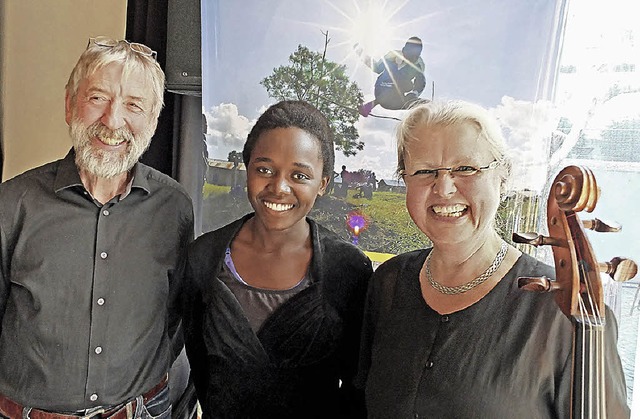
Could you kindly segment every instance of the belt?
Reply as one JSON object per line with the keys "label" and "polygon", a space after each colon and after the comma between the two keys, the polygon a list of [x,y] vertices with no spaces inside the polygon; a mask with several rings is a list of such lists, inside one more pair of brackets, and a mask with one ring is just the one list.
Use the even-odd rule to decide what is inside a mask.
{"label": "belt", "polygon": [[[18,403],[0,394],[0,413],[5,416],[11,419],[68,419],[91,418],[128,419],[132,418],[137,408],[137,400],[133,399],[123,404],[111,408],[99,409],[85,416],[81,415],[57,413],[42,410],[34,408],[26,408]],[[155,386],[147,392],[142,395],[144,405],[167,386],[168,376],[165,374],[164,378]]]}

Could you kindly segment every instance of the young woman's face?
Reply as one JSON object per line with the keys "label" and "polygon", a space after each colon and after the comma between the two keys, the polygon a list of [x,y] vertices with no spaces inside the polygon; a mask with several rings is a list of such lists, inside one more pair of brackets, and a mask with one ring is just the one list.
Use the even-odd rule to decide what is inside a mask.
{"label": "young woman's face", "polygon": [[409,213],[415,223],[435,244],[468,243],[475,240],[482,242],[494,231],[494,219],[500,202],[501,166],[484,170],[468,176],[452,173],[446,170],[439,170],[436,177],[419,175],[426,171],[442,168],[477,168],[489,166],[495,160],[485,140],[479,138],[479,130],[469,122],[460,125],[420,127],[414,130],[413,135],[416,138],[408,143],[405,153],[405,182],[407,187],[406,202]]}
{"label": "young woman's face", "polygon": [[259,136],[251,154],[247,170],[247,195],[258,219],[270,230],[285,230],[302,222],[313,207],[316,197],[324,193],[329,179],[322,176],[323,164],[319,141],[315,137],[303,130],[295,127],[277,128],[265,131]]}

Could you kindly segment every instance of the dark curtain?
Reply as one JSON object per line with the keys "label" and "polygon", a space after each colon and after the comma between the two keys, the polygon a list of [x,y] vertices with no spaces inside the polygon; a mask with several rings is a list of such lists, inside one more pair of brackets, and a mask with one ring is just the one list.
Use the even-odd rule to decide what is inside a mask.
{"label": "dark curtain", "polygon": [[[160,65],[166,73],[167,54],[167,21],[169,0],[128,0],[127,8],[126,39],[132,42],[142,43],[157,51],[157,58]],[[179,152],[180,148],[178,144],[181,130],[181,101],[178,95],[165,91],[164,97],[165,105],[160,115],[157,128],[149,149],[142,157],[142,162],[176,179],[178,170]],[[191,419],[196,417],[196,403],[195,390],[192,384],[188,385],[189,365],[183,348],[173,365],[169,374],[171,399],[173,404],[172,419]],[[178,339],[173,343],[179,347],[183,345],[182,341]]]}
{"label": "dark curtain", "polygon": [[[128,0],[126,30],[126,40],[142,43],[157,51],[157,59],[162,68],[166,70],[167,22],[168,0]],[[177,148],[174,144],[175,115],[177,111],[176,107],[176,94],[165,92],[164,99],[165,105],[160,115],[157,128],[149,149],[142,157],[142,162],[166,174],[175,178],[176,174]]]}
{"label": "dark curtain", "polygon": [[[3,151],[3,129],[2,131],[3,123],[3,110],[2,101],[0,101],[0,182],[5,180],[3,177],[3,164],[4,160]],[[0,31],[4,30],[3,29],[4,15],[4,2],[0,0]],[[0,37],[0,55],[1,57],[4,51],[4,44],[3,39],[4,38]],[[0,66],[0,83],[3,79],[3,75],[2,66]]]}

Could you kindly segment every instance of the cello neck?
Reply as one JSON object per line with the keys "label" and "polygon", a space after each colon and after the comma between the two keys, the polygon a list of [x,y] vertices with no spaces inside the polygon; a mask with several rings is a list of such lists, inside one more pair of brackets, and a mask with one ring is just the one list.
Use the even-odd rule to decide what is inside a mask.
{"label": "cello neck", "polygon": [[572,394],[571,419],[603,419],[607,418],[606,411],[604,353],[604,323],[603,318],[589,316],[580,320],[574,319],[574,344]]}

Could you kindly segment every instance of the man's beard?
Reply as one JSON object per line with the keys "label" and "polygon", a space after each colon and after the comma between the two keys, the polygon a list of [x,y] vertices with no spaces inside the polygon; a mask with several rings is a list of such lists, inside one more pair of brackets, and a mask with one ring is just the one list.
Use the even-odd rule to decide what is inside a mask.
{"label": "man's beard", "polygon": [[[100,178],[111,178],[130,171],[149,146],[154,130],[147,129],[135,136],[126,126],[115,130],[111,130],[98,121],[87,127],[82,121],[75,117],[71,121],[69,131],[76,154],[75,161],[78,168]],[[125,146],[124,150],[110,151],[94,147],[91,141],[96,137],[101,139],[108,138],[118,142],[124,140]]]}

